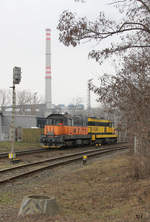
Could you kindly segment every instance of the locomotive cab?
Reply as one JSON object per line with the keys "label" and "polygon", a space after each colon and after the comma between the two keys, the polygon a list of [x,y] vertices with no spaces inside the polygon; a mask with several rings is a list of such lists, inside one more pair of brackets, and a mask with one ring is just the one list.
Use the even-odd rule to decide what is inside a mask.
{"label": "locomotive cab", "polygon": [[69,120],[63,115],[59,114],[50,114],[46,119],[46,123],[44,129],[44,133],[40,138],[40,142],[42,145],[42,146],[47,148],[50,147],[59,147],[64,145],[63,142],[63,137],[59,135],[63,135],[64,131],[64,126],[68,124],[68,122],[71,123],[71,121],[67,121]]}
{"label": "locomotive cab", "polygon": [[65,133],[65,126],[72,126],[72,122],[73,122],[71,118],[70,119],[67,115],[59,114],[52,114],[47,117],[46,124],[44,130],[44,134],[47,135],[51,135],[55,136],[64,135]]}

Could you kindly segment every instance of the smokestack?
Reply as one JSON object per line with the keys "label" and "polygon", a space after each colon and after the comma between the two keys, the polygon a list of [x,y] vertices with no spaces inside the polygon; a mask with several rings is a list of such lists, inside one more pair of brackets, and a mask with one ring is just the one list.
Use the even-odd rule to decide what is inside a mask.
{"label": "smokestack", "polygon": [[46,115],[50,114],[51,112],[52,107],[52,103],[51,86],[51,30],[49,29],[44,30],[46,31],[46,37],[45,35],[46,39],[46,47],[45,51],[46,49],[45,58],[45,95],[46,111]]}

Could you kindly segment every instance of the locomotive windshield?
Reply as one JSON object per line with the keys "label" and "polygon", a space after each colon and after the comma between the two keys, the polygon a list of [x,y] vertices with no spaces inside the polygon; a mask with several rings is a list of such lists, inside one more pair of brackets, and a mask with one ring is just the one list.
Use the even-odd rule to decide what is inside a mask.
{"label": "locomotive windshield", "polygon": [[47,125],[64,125],[64,122],[66,122],[62,119],[47,119]]}
{"label": "locomotive windshield", "polygon": [[70,118],[68,118],[62,115],[52,115],[48,117],[46,123],[46,125],[50,125],[61,126],[63,125],[68,126],[72,126],[72,119]]}

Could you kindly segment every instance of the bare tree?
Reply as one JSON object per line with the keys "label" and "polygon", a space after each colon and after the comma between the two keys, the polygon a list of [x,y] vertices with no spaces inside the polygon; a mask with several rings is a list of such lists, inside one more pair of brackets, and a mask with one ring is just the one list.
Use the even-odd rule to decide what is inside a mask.
{"label": "bare tree", "polygon": [[81,97],[75,97],[77,98],[73,98],[72,101],[70,108],[70,110],[73,115],[77,115],[83,111],[81,109],[80,111],[80,106],[83,100]]}
{"label": "bare tree", "polygon": [[11,104],[11,94],[10,90],[0,89],[0,104],[2,112],[4,108],[4,107]]}
{"label": "bare tree", "polygon": [[33,92],[27,90],[23,90],[21,91],[17,91],[17,104],[19,109],[19,113],[21,114],[25,114],[26,113],[27,105],[30,105],[30,114],[35,114],[36,110],[38,104],[42,103],[42,97],[36,92],[33,93]]}
{"label": "bare tree", "polygon": [[146,153],[149,146],[147,146],[147,141],[149,144],[150,120],[149,114],[150,106],[150,60],[149,56],[150,50],[148,49],[140,53],[134,54],[130,54],[130,56],[124,58],[123,68],[114,76],[108,75],[106,74],[99,78],[99,85],[97,86],[91,84],[91,89],[96,93],[98,97],[98,101],[107,103],[113,108],[118,108],[121,112],[123,121],[126,121],[126,125],[128,126],[128,130],[130,137],[133,142],[133,137],[137,136],[139,144],[138,151]]}

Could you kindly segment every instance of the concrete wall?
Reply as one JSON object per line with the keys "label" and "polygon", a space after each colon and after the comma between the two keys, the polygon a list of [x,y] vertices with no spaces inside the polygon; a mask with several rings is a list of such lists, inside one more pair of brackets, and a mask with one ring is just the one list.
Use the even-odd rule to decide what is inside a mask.
{"label": "concrete wall", "polygon": [[[37,122],[36,117],[37,119],[37,116],[27,115],[16,115],[15,120],[15,127],[28,128],[36,127]],[[9,140],[10,133],[11,119],[11,115],[0,115],[0,138],[1,142],[3,140]]]}

